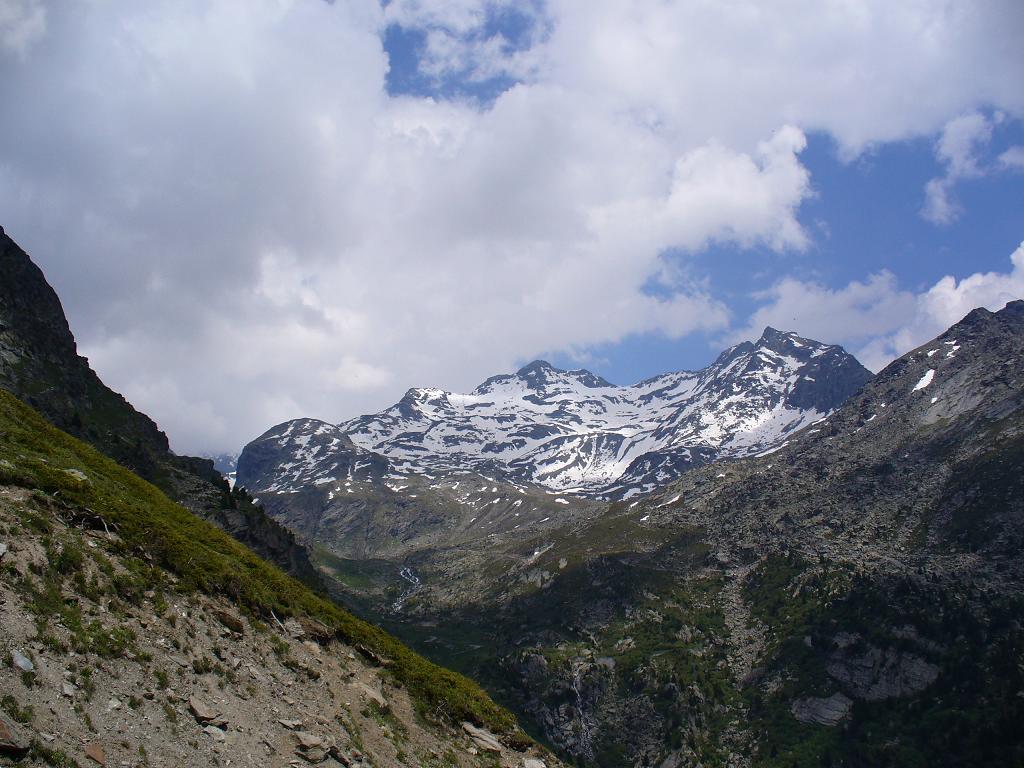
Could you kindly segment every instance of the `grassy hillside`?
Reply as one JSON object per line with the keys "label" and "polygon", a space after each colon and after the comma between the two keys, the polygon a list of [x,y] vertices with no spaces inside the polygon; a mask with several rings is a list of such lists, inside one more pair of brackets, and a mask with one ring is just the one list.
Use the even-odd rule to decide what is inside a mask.
{"label": "grassy hillside", "polygon": [[5,391],[0,391],[0,485],[16,485],[45,494],[63,507],[65,517],[82,525],[115,528],[126,553],[176,575],[176,589],[229,597],[243,609],[270,622],[287,616],[306,617],[322,623],[341,639],[382,662],[396,681],[407,688],[425,716],[454,722],[468,720],[509,736],[517,731],[513,716],[492,702],[480,688],[466,678],[428,662],[379,629],[356,618],[253,554],[225,533],[176,504],[157,489],[82,442],[54,428],[37,413]]}

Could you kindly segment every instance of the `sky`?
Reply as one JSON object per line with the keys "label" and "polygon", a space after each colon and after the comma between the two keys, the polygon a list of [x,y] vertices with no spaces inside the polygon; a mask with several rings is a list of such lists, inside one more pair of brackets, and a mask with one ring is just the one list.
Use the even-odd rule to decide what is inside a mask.
{"label": "sky", "polygon": [[996,310],[1024,293],[1024,12],[1020,0],[553,0],[149,0],[0,0],[0,224],[39,264],[60,296],[81,349],[105,382],[158,421],[179,453],[231,452],[279,422],[304,415],[334,422],[387,407],[414,385],[462,391],[535,358],[591,370],[620,385],[672,370],[703,368],[727,345],[758,337],[766,324],[845,347],[873,370],[943,331],[977,305]]}

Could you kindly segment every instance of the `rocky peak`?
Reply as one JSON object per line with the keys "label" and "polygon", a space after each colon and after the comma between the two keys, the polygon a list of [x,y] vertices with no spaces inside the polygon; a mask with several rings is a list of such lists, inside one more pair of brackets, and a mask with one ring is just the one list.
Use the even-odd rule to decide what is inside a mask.
{"label": "rocky peak", "polygon": [[533,389],[541,389],[550,385],[578,383],[588,388],[609,387],[613,386],[603,378],[585,369],[578,369],[569,371],[557,368],[542,360],[536,360],[517,370],[516,377],[526,382]]}
{"label": "rocky peak", "polygon": [[984,308],[976,308],[969,313],[960,321],[951,327],[941,338],[951,338],[958,335],[992,332],[1002,332],[1007,330],[1024,328],[1024,300],[1010,300],[1000,311],[992,312]]}
{"label": "rocky peak", "polygon": [[757,342],[758,346],[786,345],[788,341],[797,335],[792,332],[781,331],[771,326],[766,326]]}
{"label": "rocky peak", "polygon": [[755,345],[756,348],[769,350],[779,354],[795,356],[799,359],[804,359],[812,355],[816,352],[821,353],[835,347],[813,340],[804,338],[791,331],[780,331],[767,325],[762,334]]}
{"label": "rocky peak", "polygon": [[603,378],[585,369],[568,370],[560,369],[543,360],[536,360],[522,367],[514,374],[506,374],[490,377],[475,389],[473,394],[489,394],[500,388],[523,387],[536,393],[544,393],[550,390],[558,390],[581,387],[589,389],[594,389],[614,386]]}
{"label": "rocky peak", "polygon": [[0,357],[5,354],[38,360],[61,358],[77,358],[76,346],[58,297],[46,281],[42,272],[22,249],[6,234],[0,234],[0,299]]}
{"label": "rocky peak", "polygon": [[562,372],[557,369],[546,361],[537,359],[522,367],[517,371],[516,375],[523,379],[538,378],[544,378],[553,373],[558,373]]}

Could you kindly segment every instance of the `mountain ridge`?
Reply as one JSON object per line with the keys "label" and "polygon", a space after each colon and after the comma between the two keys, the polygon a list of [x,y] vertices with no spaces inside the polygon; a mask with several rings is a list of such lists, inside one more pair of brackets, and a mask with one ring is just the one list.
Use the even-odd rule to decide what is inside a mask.
{"label": "mountain ridge", "polygon": [[[412,388],[391,408],[334,425],[358,447],[384,457],[392,474],[435,476],[470,469],[516,484],[524,483],[555,492],[610,499],[645,493],[692,467],[720,458],[734,458],[774,449],[787,434],[830,412],[872,375],[840,347],[820,343],[768,327],[757,342],[744,342],[726,350],[706,369],[665,373],[632,385],[617,386],[584,369],[566,371],[538,359],[512,373],[491,376],[469,393],[455,393],[436,388]],[[247,464],[246,449],[291,424],[285,421],[249,444],[239,457],[239,481],[257,492],[274,484]],[[300,457],[281,457],[282,465],[294,466]],[[328,447],[315,460],[330,465]]]}

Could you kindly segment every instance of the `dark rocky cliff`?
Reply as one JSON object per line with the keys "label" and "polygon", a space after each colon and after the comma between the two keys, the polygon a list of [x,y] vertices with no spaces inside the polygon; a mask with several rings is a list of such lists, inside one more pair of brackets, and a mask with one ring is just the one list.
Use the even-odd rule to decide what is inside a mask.
{"label": "dark rocky cliff", "polygon": [[314,586],[320,582],[304,548],[296,542],[293,534],[265,514],[243,491],[233,492],[209,459],[176,455],[170,450],[167,437],[152,419],[136,410],[124,397],[107,387],[90,367],[87,359],[80,356],[60,301],[41,270],[0,227],[0,386],[42,413],[53,425],[83,440],[153,484],[193,512],[213,522],[259,554]]}

